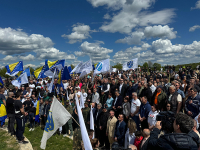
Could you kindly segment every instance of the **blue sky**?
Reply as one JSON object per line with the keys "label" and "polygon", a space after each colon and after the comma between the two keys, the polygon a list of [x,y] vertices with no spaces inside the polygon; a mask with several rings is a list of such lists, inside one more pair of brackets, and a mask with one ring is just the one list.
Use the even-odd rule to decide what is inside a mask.
{"label": "blue sky", "polygon": [[44,64],[45,59],[53,60],[66,59],[66,65],[74,64],[75,65],[81,61],[87,61],[90,57],[94,63],[96,63],[106,58],[110,58],[112,64],[125,62],[135,58],[139,58],[139,64],[149,61],[160,63],[163,65],[170,64],[182,64],[186,63],[199,62],[200,50],[200,19],[200,0],[108,0],[29,0],[10,0],[6,1],[0,0],[0,65],[1,67],[18,61],[23,60],[25,66],[39,67]]}

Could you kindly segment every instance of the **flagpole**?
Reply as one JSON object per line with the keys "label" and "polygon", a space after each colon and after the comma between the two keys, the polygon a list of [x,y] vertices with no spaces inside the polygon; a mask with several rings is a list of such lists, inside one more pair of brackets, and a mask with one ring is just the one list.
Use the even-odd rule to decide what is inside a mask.
{"label": "flagpole", "polygon": [[80,126],[74,118],[72,116],[72,118],[77,124],[77,126],[78,124],[80,128]]}

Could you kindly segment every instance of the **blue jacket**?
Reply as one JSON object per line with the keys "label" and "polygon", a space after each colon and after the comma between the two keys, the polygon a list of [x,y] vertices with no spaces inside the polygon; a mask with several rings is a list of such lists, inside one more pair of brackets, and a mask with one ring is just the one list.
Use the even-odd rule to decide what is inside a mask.
{"label": "blue jacket", "polygon": [[114,137],[117,137],[118,142],[120,146],[123,146],[124,145],[124,141],[126,130],[126,124],[123,120],[120,124],[119,126],[119,121],[117,121],[116,124],[115,130]]}
{"label": "blue jacket", "polygon": [[135,92],[136,92],[138,85],[137,83],[135,86],[131,86],[131,88],[129,85],[127,91],[126,96],[129,96],[130,99],[132,97],[132,93]]}
{"label": "blue jacket", "polygon": [[[185,103],[185,109],[188,114],[188,111],[191,111],[192,112],[192,116],[190,117],[194,118],[199,114],[200,102],[200,95],[198,95],[194,98],[190,97],[192,96],[188,97],[188,98]],[[194,101],[190,104],[189,103],[190,100]]]}
{"label": "blue jacket", "polygon": [[144,116],[147,120],[148,116],[148,115],[151,110],[151,106],[147,100],[147,103],[145,104],[141,103],[140,110],[139,108],[139,113],[142,119]]}

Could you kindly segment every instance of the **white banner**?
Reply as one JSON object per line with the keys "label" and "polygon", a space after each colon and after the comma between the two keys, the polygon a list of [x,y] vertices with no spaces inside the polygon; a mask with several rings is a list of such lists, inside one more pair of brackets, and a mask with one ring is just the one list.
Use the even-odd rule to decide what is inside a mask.
{"label": "white banner", "polygon": [[123,64],[123,70],[126,71],[131,69],[135,69],[138,68],[138,58],[134,58],[136,59],[133,59],[130,61]]}

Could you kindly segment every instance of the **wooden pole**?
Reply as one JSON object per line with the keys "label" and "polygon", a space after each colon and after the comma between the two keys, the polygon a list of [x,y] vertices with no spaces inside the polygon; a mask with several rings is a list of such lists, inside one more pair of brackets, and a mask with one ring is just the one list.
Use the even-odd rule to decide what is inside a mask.
{"label": "wooden pole", "polygon": [[74,118],[72,116],[72,118],[77,124],[77,126],[78,124],[80,128],[80,126]]}

